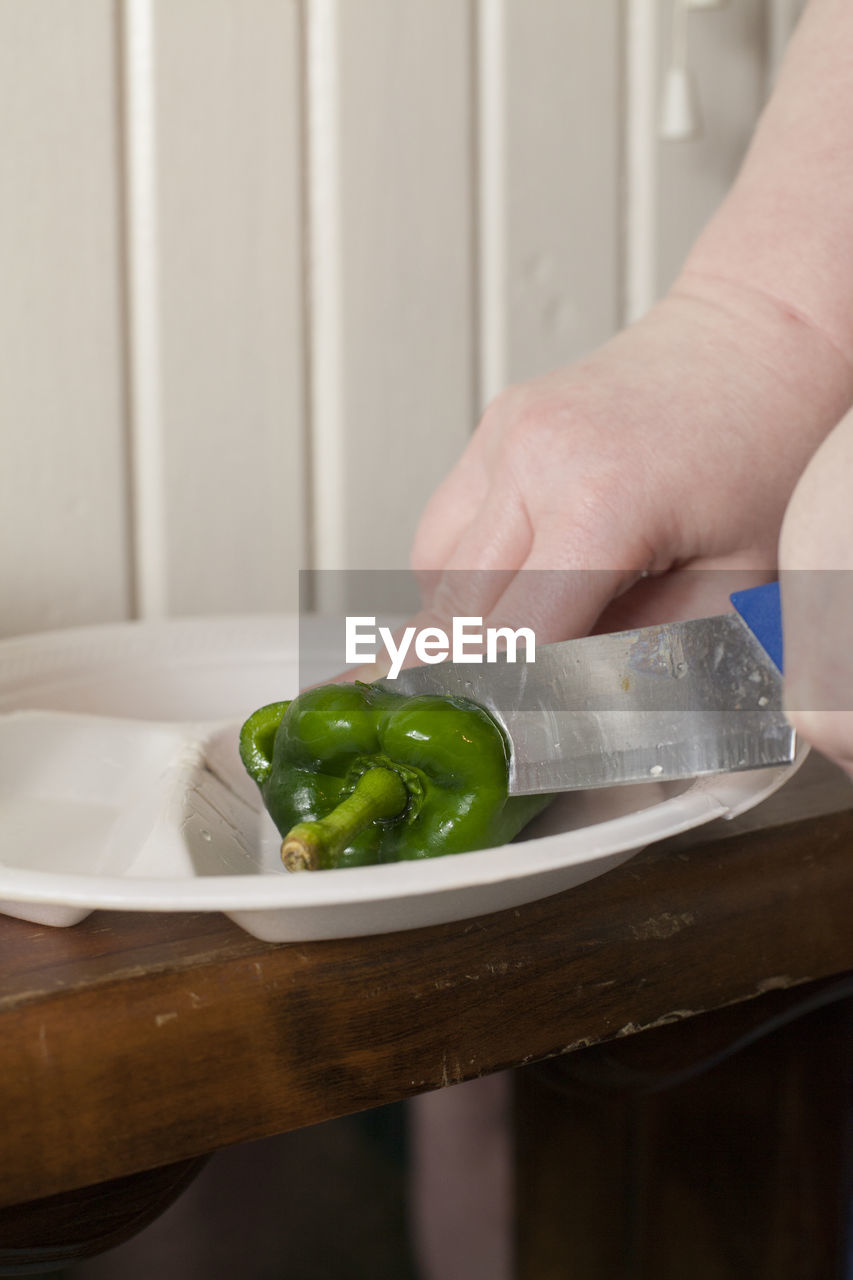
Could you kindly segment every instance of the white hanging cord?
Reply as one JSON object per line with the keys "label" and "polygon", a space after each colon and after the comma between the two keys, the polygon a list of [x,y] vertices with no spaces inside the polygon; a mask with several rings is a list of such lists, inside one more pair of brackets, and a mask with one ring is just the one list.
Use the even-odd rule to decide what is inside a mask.
{"label": "white hanging cord", "polygon": [[701,117],[696,89],[688,64],[687,16],[689,0],[673,0],[670,63],[664,77],[659,132],[662,139],[674,141],[693,140],[701,135]]}
{"label": "white hanging cord", "polygon": [[671,48],[670,61],[671,67],[687,68],[687,0],[673,0],[671,27]]}

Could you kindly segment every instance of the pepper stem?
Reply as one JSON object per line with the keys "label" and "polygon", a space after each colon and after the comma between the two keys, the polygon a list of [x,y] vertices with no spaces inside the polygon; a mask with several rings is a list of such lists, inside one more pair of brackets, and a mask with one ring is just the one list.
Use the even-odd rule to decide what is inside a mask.
{"label": "pepper stem", "polygon": [[351,794],[322,819],[297,823],[285,837],[280,851],[284,865],[290,872],[334,867],[340,855],[353,840],[374,821],[396,817],[403,812],[408,802],[408,791],[401,777],[393,770],[375,766],[362,774]]}

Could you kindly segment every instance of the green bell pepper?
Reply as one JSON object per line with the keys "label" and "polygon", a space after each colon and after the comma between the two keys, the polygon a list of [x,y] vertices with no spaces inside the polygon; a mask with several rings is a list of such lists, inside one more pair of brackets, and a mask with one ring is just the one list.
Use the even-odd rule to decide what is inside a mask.
{"label": "green bell pepper", "polygon": [[509,751],[502,729],[485,709],[466,699],[432,696],[407,697],[372,685],[336,683],[308,690],[290,702],[279,702],[260,708],[245,722],[240,735],[240,754],[283,838],[282,857],[288,870],[349,867],[423,858],[491,847],[508,842],[551,800],[551,796],[508,796]]}

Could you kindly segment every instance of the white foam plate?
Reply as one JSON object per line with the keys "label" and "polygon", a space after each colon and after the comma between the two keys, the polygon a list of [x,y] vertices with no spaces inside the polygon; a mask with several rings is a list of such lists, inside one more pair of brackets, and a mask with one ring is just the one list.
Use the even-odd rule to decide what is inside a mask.
{"label": "white foam plate", "polygon": [[[718,776],[678,785],[653,783],[563,795],[516,842],[500,848],[403,864],[292,875],[280,867],[278,835],[238,761],[238,725],[256,706],[295,695],[299,682],[297,617],[246,617],[121,624],[25,637],[0,642],[0,912],[58,927],[75,924],[94,909],[150,911],[221,911],[260,940],[281,941],[355,936],[427,926],[512,907],[560,892],[606,872],[648,844],[722,817],[735,817],[771,794],[793,773],[791,768]],[[328,657],[303,654],[303,682],[333,674]]]}

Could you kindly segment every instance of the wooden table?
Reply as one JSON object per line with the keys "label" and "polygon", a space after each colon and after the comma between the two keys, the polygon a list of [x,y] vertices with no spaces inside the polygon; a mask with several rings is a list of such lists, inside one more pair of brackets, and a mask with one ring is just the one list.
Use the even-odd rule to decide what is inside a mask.
{"label": "wooden table", "polygon": [[[285,1131],[496,1071],[555,1058],[555,1064],[518,1071],[520,1195],[519,1275],[535,1280],[566,1274],[565,1249],[577,1248],[577,1223],[606,1215],[608,1243],[590,1244],[572,1276],[704,1276],[700,1266],[662,1260],[646,1231],[612,1225],[637,1213],[637,1182],[665,1188],[680,1160],[673,1135],[717,1095],[745,1127],[769,1105],[767,1080],[786,1080],[788,1090],[756,1124],[799,1144],[788,1157],[821,1170],[812,1199],[838,1184],[843,1142],[827,1154],[827,1133],[841,1133],[840,1102],[853,1058],[839,997],[852,990],[853,956],[853,786],[815,758],[788,787],[755,813],[648,849],[614,871],[577,889],[515,910],[416,932],[349,940],[277,945],[260,943],[219,915],[98,914],[65,931],[0,917],[0,1206],[0,1263],[24,1247],[80,1253],[131,1231],[192,1173],[195,1159],[230,1144]],[[736,1087],[705,1066],[776,1019],[780,1026],[807,1001],[827,1007],[802,1029],[763,1038],[753,1106],[742,1068]],[[834,1277],[769,1254],[743,1272],[709,1268],[707,1275]],[[812,1227],[837,1254],[841,1229],[835,1198]],[[683,1179],[675,1203],[684,1230],[716,1200],[695,1190],[685,1212]],[[662,1191],[651,1217],[663,1232],[672,1208]],[[577,1215],[566,1211],[561,1180],[569,1178]],[[637,1123],[645,1127],[644,1163],[637,1165]],[[796,1059],[801,1075],[784,1075]]]}

